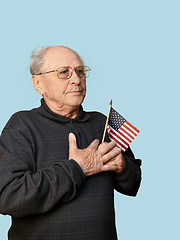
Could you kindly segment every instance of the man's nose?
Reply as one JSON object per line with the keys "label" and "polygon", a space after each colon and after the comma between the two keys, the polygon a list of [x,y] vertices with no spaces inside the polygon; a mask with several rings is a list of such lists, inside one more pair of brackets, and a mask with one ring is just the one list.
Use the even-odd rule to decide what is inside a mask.
{"label": "man's nose", "polygon": [[81,81],[81,79],[78,75],[74,69],[72,75],[70,79],[71,83],[73,83],[79,85]]}

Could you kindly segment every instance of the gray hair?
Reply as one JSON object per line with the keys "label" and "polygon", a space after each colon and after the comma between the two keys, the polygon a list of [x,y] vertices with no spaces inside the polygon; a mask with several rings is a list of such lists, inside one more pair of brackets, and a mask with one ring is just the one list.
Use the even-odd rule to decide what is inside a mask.
{"label": "gray hair", "polygon": [[30,66],[30,71],[32,75],[35,75],[39,73],[40,69],[42,66],[44,62],[44,56],[46,52],[50,47],[49,46],[47,47],[43,47],[33,50],[32,55],[31,53]]}
{"label": "gray hair", "polygon": [[[30,71],[32,75],[36,75],[41,72],[40,71],[40,70],[44,64],[45,63],[44,56],[46,54],[47,50],[51,48],[53,46],[43,46],[43,47],[36,49],[32,52],[30,62]],[[78,54],[77,55],[80,59],[83,65],[84,65],[84,62],[80,55],[75,51],[71,49],[74,53]]]}

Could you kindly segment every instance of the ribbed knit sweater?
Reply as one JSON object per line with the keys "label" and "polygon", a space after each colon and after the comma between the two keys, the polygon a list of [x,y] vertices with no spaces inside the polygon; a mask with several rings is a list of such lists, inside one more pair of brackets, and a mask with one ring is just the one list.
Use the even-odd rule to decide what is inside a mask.
{"label": "ribbed knit sweater", "polygon": [[[42,99],[40,107],[27,111],[22,111],[14,114],[7,123],[2,133],[0,140],[0,213],[12,216],[12,224],[8,234],[9,240],[116,240],[117,238],[115,223],[114,202],[114,189],[121,193],[128,195],[135,196],[139,188],[141,177],[141,172],[140,167],[141,161],[133,158],[135,157],[129,147],[124,156],[126,165],[124,170],[118,174],[111,172],[102,172],[89,177],[85,177],[82,170],[76,161],[72,159],[68,160],[69,150],[68,136],[71,131],[76,135],[78,148],[82,149],[85,148],[95,139],[101,140],[104,128],[106,118],[103,114],[96,112],[87,112],[83,111],[82,106],[78,115],[74,120],[57,114],[50,110]],[[109,141],[107,134],[106,141]]]}

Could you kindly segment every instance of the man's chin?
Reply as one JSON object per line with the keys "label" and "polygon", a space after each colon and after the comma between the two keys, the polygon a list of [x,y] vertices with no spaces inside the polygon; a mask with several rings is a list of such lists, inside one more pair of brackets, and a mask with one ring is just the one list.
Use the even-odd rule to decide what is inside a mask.
{"label": "man's chin", "polygon": [[74,95],[71,100],[71,104],[70,102],[71,106],[72,106],[76,107],[81,105],[85,97],[86,96],[78,95]]}

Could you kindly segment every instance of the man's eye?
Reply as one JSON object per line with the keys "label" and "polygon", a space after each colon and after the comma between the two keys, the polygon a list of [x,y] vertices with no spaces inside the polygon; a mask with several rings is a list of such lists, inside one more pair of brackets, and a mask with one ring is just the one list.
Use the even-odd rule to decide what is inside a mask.
{"label": "man's eye", "polygon": [[68,72],[68,70],[66,69],[64,70],[62,70],[58,73],[63,74]]}
{"label": "man's eye", "polygon": [[76,69],[76,72],[79,74],[84,74],[84,68],[80,68]]}
{"label": "man's eye", "polygon": [[78,73],[83,74],[85,72],[82,70],[77,70]]}
{"label": "man's eye", "polygon": [[58,70],[58,74],[59,78],[65,79],[69,77],[70,72],[68,68],[61,68]]}

